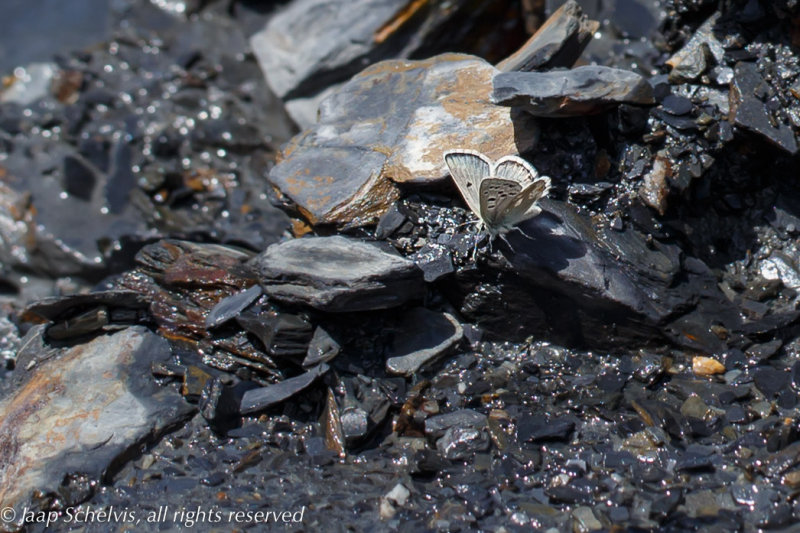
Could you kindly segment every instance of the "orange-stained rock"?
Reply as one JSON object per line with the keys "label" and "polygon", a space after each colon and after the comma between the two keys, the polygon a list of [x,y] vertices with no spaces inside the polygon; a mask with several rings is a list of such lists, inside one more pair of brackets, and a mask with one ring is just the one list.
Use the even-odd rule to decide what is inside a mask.
{"label": "orange-stained rock", "polygon": [[321,102],[318,123],[295,137],[283,148],[279,163],[270,171],[269,180],[311,225],[333,224],[341,228],[372,224],[400,195],[397,183],[427,183],[442,180],[447,176],[442,153],[453,148],[477,149],[493,159],[532,149],[537,132],[533,117],[515,115],[511,109],[490,103],[492,81],[498,70],[480,58],[461,54],[446,54],[420,61],[393,60],[379,63],[367,68]]}

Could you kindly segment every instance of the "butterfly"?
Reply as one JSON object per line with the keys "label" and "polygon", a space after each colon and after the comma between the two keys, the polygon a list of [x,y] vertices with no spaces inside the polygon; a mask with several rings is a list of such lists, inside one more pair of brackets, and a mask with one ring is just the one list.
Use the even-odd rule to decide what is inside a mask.
{"label": "butterfly", "polygon": [[549,176],[540,176],[534,167],[519,157],[511,155],[503,157],[495,162],[479,152],[465,149],[447,151],[443,157],[453,180],[471,211],[480,219],[481,229],[485,229],[492,239],[513,229],[517,224],[540,214],[541,209],[537,204],[538,200],[548,194],[551,184]]}

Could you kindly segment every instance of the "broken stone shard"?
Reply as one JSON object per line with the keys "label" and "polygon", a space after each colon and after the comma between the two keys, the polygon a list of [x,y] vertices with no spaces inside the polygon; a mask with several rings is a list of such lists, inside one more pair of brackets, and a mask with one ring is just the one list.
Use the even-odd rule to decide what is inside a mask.
{"label": "broken stone shard", "polygon": [[243,394],[240,406],[240,413],[245,414],[257,412],[284,401],[308,387],[329,370],[329,366],[325,362],[298,376],[287,379],[276,384],[248,390]]}
{"label": "broken stone shard", "polygon": [[574,69],[543,72],[510,72],[498,74],[493,81],[494,86],[491,101],[500,105],[521,107],[531,114],[541,117],[559,117],[578,116],[600,112],[623,103],[641,105],[650,105],[655,103],[651,86],[644,77],[631,71],[601,66],[582,66]]}
{"label": "broken stone shard", "polygon": [[497,64],[498,69],[505,72],[544,70],[557,67],[571,67],[579,57],[601,24],[596,21],[588,19],[577,2],[573,0],[569,0],[553,13],[528,41],[515,53]]}

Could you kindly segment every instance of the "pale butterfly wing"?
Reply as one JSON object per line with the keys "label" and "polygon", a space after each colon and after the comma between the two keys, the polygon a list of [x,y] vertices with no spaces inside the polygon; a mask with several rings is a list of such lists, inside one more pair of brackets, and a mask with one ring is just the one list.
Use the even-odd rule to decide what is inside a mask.
{"label": "pale butterfly wing", "polygon": [[497,161],[494,165],[491,175],[493,177],[515,181],[519,183],[524,187],[532,182],[538,177],[538,173],[528,162],[517,156],[505,156]]}
{"label": "pale butterfly wing", "polygon": [[507,206],[501,224],[507,228],[509,228],[523,221],[536,216],[541,212],[541,208],[536,203],[549,192],[550,186],[550,179],[544,175],[520,191]]}
{"label": "pale butterfly wing", "polygon": [[491,232],[495,232],[497,225],[501,225],[508,207],[522,190],[522,185],[515,181],[497,178],[486,178],[480,184],[480,216]]}
{"label": "pale butterfly wing", "polygon": [[479,152],[464,149],[445,152],[444,160],[457,187],[468,206],[479,218],[483,218],[481,210],[480,187],[482,180],[490,175],[492,166],[492,161]]}

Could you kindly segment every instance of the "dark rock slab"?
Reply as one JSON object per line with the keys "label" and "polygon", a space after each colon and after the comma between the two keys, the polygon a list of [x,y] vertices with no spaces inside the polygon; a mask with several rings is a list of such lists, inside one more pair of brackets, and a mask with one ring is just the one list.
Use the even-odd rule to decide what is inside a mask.
{"label": "dark rock slab", "polygon": [[426,282],[433,282],[455,271],[449,249],[443,245],[436,243],[427,243],[411,257],[411,258],[423,272],[424,278]]}
{"label": "dark rock slab", "polygon": [[[530,238],[514,231],[507,235],[510,247],[501,242],[495,246],[500,247],[506,260],[486,266],[496,274],[503,272],[499,285],[489,290],[468,272],[458,272],[459,285],[450,293],[466,317],[477,322],[486,333],[506,338],[523,338],[532,334],[547,334],[568,343],[618,347],[637,339],[646,342],[665,337],[679,344],[712,353],[726,348],[723,342],[710,331],[711,324],[723,324],[733,333],[742,326],[739,311],[720,291],[713,275],[708,270],[697,273],[683,271],[677,248],[655,242],[650,247],[645,236],[631,227],[616,231],[591,219],[567,204],[546,199],[541,202],[543,213],[534,219],[524,222],[520,227]],[[526,320],[510,320],[508,316],[525,316]]]}
{"label": "dark rock slab", "polygon": [[731,82],[730,105],[734,124],[760,136],[791,154],[796,154],[798,150],[798,144],[791,125],[775,119],[763,101],[757,95],[763,88],[765,81],[755,63],[739,62],[734,69],[734,77]]}
{"label": "dark rock slab", "polygon": [[499,71],[481,59],[469,55],[447,54],[420,61],[386,61],[368,67],[321,102],[318,123],[295,137],[283,148],[277,165],[270,171],[269,180],[298,212],[312,224],[334,224],[338,226],[357,226],[373,223],[393,204],[400,194],[395,182],[423,183],[445,179],[448,173],[443,161],[443,153],[455,147],[476,149],[494,158],[527,150],[533,146],[537,130],[532,117],[522,116],[512,121],[512,110],[489,102],[493,78]]}
{"label": "dark rock slab", "polygon": [[789,387],[791,377],[789,372],[784,371],[768,366],[764,366],[756,369],[753,378],[755,386],[770,400],[780,391]]}
{"label": "dark rock slab", "polygon": [[240,412],[243,414],[250,414],[267,408],[282,402],[307,388],[328,371],[330,367],[323,363],[305,373],[295,377],[287,379],[276,384],[249,390],[243,394],[240,406]]}
{"label": "dark rock slab", "polygon": [[413,262],[382,250],[377,246],[358,240],[338,236],[295,239],[271,246],[250,263],[259,273],[264,292],[271,297],[284,302],[308,305],[317,309],[336,312],[368,310],[390,308],[421,297],[424,289],[422,274]]}
{"label": "dark rock slab", "polygon": [[88,293],[46,298],[30,304],[21,314],[23,320],[36,322],[44,320],[53,321],[76,315],[87,309],[100,306],[123,309],[136,310],[145,310],[149,303],[145,296],[134,291],[120,290],[108,290]]}
{"label": "dark rock slab", "polygon": [[434,360],[443,354],[463,337],[463,330],[457,319],[446,313],[439,313],[420,307],[411,310],[403,315],[398,324],[396,337],[392,346],[387,353],[386,366],[387,372],[398,375],[411,376],[424,365]]}
{"label": "dark rock slab", "polygon": [[239,315],[236,320],[244,329],[257,337],[270,355],[298,362],[307,352],[313,332],[313,327],[309,321],[303,317],[298,315],[259,309]]}
{"label": "dark rock slab", "polygon": [[140,327],[132,327],[111,335],[98,337],[88,343],[70,348],[52,350],[43,345],[40,328],[26,339],[27,349],[20,356],[16,388],[0,405],[0,434],[4,443],[0,471],[0,503],[18,509],[29,502],[32,492],[55,493],[68,473],[83,473],[96,480],[111,475],[124,461],[138,453],[142,444],[156,439],[168,429],[186,418],[194,410],[172,389],[159,387],[150,374],[151,363],[167,361],[172,355],[167,341]]}
{"label": "dark rock slab", "polygon": [[521,417],[517,424],[517,431],[518,439],[522,442],[528,442],[554,440],[568,440],[575,427],[575,420],[568,417],[562,417],[553,419],[549,419],[540,415],[526,415]]}
{"label": "dark rock slab", "polygon": [[601,23],[589,19],[583,12],[579,4],[573,0],[569,0],[553,13],[528,41],[515,53],[497,64],[497,68],[504,72],[519,71],[545,70],[558,67],[571,67],[577,60],[599,27]]}
{"label": "dark rock slab", "polygon": [[497,74],[494,79],[491,101],[500,105],[519,107],[536,116],[543,117],[558,117],[579,116],[600,112],[620,104],[650,105],[655,103],[651,86],[643,76],[630,71],[601,66],[584,66],[573,69],[542,72],[513,72]]}

